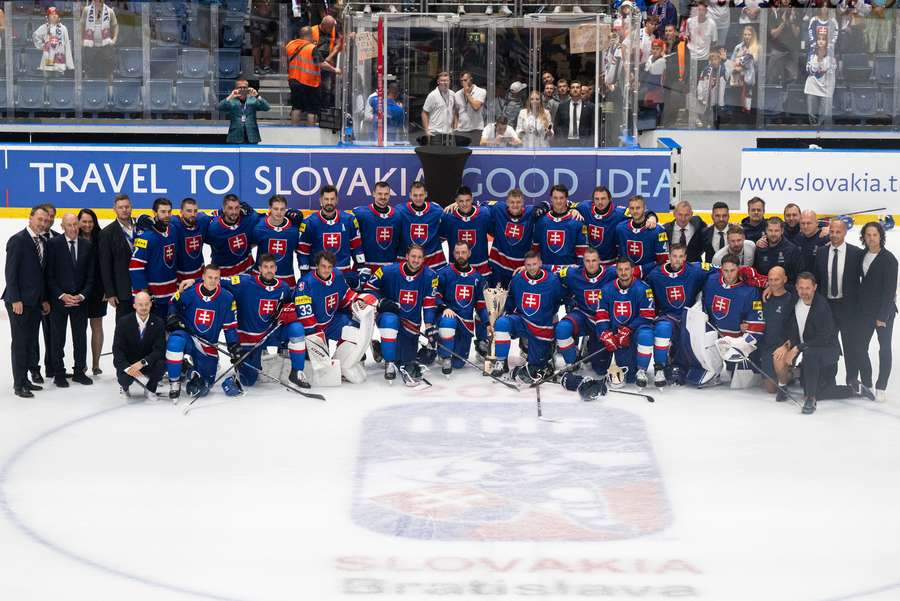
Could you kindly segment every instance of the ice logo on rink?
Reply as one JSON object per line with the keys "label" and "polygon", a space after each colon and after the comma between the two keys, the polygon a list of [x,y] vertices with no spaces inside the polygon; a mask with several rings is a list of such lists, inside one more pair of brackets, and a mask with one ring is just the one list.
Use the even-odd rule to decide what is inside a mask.
{"label": "ice logo on rink", "polygon": [[597,541],[627,539],[660,531],[669,525],[671,516],[656,462],[642,420],[627,412],[598,405],[553,405],[555,423],[540,421],[513,405],[490,403],[437,403],[393,406],[376,411],[365,419],[356,478],[353,518],[357,524],[383,534],[427,540],[559,541]]}

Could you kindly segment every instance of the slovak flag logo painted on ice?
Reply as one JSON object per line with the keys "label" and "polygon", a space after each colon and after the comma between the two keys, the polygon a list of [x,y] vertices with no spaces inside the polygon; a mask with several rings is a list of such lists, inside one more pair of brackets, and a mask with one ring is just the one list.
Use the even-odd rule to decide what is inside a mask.
{"label": "slovak flag logo painted on ice", "polygon": [[556,253],[562,250],[565,245],[566,238],[566,234],[565,230],[547,230],[546,235],[546,242],[548,247],[552,252]]}
{"label": "slovak flag logo painted on ice", "polygon": [[412,242],[421,245],[428,241],[429,226],[425,223],[414,223],[409,225],[409,234]]}
{"label": "slovak flag logo painted on ice", "polygon": [[375,232],[376,242],[381,249],[386,249],[391,245],[393,238],[393,226],[376,226]]}
{"label": "slovak flag logo painted on ice", "polygon": [[455,288],[455,298],[459,305],[464,306],[468,306],[472,301],[474,294],[474,286],[466,284],[457,284]]}
{"label": "slovak flag logo painted on ice", "polygon": [[286,255],[287,249],[287,239],[277,239],[273,238],[268,240],[268,253],[276,257],[282,257]]}
{"label": "slovak flag logo painted on ice", "polygon": [[521,223],[507,222],[505,226],[505,237],[514,244],[516,244],[522,240],[524,235],[524,227]]}
{"label": "slovak flag logo painted on ice", "polygon": [[194,315],[194,324],[199,332],[204,333],[210,329],[215,319],[215,310],[196,308]]}
{"label": "slovak flag logo painted on ice", "polygon": [[245,233],[242,233],[228,238],[228,244],[232,254],[241,255],[247,251],[248,246],[247,241],[247,237]]}
{"label": "slovak flag logo painted on ice", "polygon": [[326,295],[324,305],[326,314],[329,316],[333,315],[338,305],[338,293],[334,293]]}
{"label": "slovak flag logo painted on ice", "polygon": [[667,286],[665,289],[667,299],[670,305],[674,307],[680,307],[684,304],[685,298],[685,293],[683,285]]}
{"label": "slovak flag logo painted on ice", "polygon": [[534,293],[524,292],[522,296],[521,306],[524,314],[527,316],[531,316],[535,314],[540,310],[541,302],[541,293]]}
{"label": "slovak flag logo painted on ice", "polygon": [[406,311],[413,309],[417,305],[418,295],[418,290],[410,290],[402,289],[399,294],[399,305]]}
{"label": "slovak flag logo painted on ice", "polygon": [[175,255],[175,243],[165,245],[163,249],[163,253],[164,261],[167,267],[171,267],[174,265]]}
{"label": "slovak flag logo painted on ice", "polygon": [[188,236],[184,238],[184,250],[187,255],[192,258],[196,258],[200,255],[202,248],[202,236]]}
{"label": "slovak flag logo painted on ice", "polygon": [[613,306],[614,318],[619,322],[624,322],[629,320],[632,315],[632,305],[630,301],[614,301]]}
{"label": "slovak flag logo painted on ice", "polygon": [[274,312],[279,302],[275,299],[264,298],[259,300],[258,312],[260,317],[264,320],[267,320]]}
{"label": "slovak flag logo painted on ice", "polygon": [[729,314],[731,299],[720,295],[714,295],[711,304],[711,313],[718,319],[723,319]]}
{"label": "slovak flag logo painted on ice", "polygon": [[604,232],[605,228],[601,226],[593,225],[589,225],[588,231],[589,241],[592,243],[599,244],[603,242],[604,236]]}

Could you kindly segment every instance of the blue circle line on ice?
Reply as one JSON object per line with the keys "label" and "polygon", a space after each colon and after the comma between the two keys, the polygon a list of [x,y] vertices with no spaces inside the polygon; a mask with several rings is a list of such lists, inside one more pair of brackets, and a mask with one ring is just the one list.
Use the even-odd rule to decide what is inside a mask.
{"label": "blue circle line on ice", "polygon": [[131,403],[126,403],[89,414],[66,422],[39,435],[21,446],[9,457],[0,470],[0,510],[15,527],[28,538],[46,548],[82,565],[140,584],[176,593],[192,595],[218,601],[248,601],[243,599],[215,594],[165,583],[102,564],[68,549],[34,530],[17,514],[8,497],[6,486],[10,480],[9,476],[17,463],[32,449],[61,431],[80,424],[88,420],[128,407]]}

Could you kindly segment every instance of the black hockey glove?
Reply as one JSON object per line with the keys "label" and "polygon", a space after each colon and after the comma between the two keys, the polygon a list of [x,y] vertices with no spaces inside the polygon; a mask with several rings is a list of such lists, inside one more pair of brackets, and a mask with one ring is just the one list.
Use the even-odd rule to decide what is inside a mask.
{"label": "black hockey glove", "polygon": [[386,299],[381,299],[378,305],[378,311],[384,313],[390,313],[399,314],[400,310],[399,304],[395,300],[384,298]]}
{"label": "black hockey glove", "polygon": [[154,219],[150,216],[145,214],[141,214],[138,218],[135,225],[138,230],[146,231],[154,228],[155,224]]}
{"label": "black hockey glove", "polygon": [[300,210],[293,208],[289,208],[285,214],[286,218],[290,221],[292,225],[299,227],[303,223],[304,219],[302,212]]}
{"label": "black hockey glove", "polygon": [[424,335],[428,340],[428,344],[432,347],[436,347],[437,342],[439,339],[439,329],[435,326],[430,326],[424,331]]}
{"label": "black hockey glove", "polygon": [[180,330],[185,330],[186,326],[181,315],[173,313],[168,316],[166,323],[166,332],[171,333]]}
{"label": "black hockey glove", "polygon": [[230,356],[231,363],[233,364],[237,363],[240,358],[242,354],[241,350],[242,350],[241,344],[239,342],[235,342],[228,345],[227,349]]}
{"label": "black hockey glove", "polygon": [[250,204],[245,201],[240,201],[240,212],[242,216],[248,215],[254,212],[253,208]]}

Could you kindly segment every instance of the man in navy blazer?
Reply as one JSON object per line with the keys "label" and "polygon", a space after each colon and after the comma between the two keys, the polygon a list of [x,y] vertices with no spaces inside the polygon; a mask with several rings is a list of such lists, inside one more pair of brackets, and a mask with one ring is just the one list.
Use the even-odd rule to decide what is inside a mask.
{"label": "man in navy blazer", "polygon": [[63,361],[67,324],[71,323],[74,361],[73,381],[85,385],[94,383],[86,376],[87,324],[87,300],[90,296],[94,285],[93,246],[90,241],[79,236],[79,228],[76,215],[67,212],[62,219],[64,234],[51,239],[47,245],[47,297],[51,304],[51,359],[56,387],[68,388]]}
{"label": "man in navy blazer", "polygon": [[46,248],[41,234],[49,228],[51,218],[49,212],[42,206],[32,207],[27,227],[8,239],[6,247],[5,275],[6,287],[2,296],[9,315],[11,334],[11,361],[15,395],[25,398],[34,397],[32,391],[43,389],[28,380],[28,366],[30,358],[31,341],[37,338],[42,314],[48,314],[50,308],[46,299],[44,278]]}

